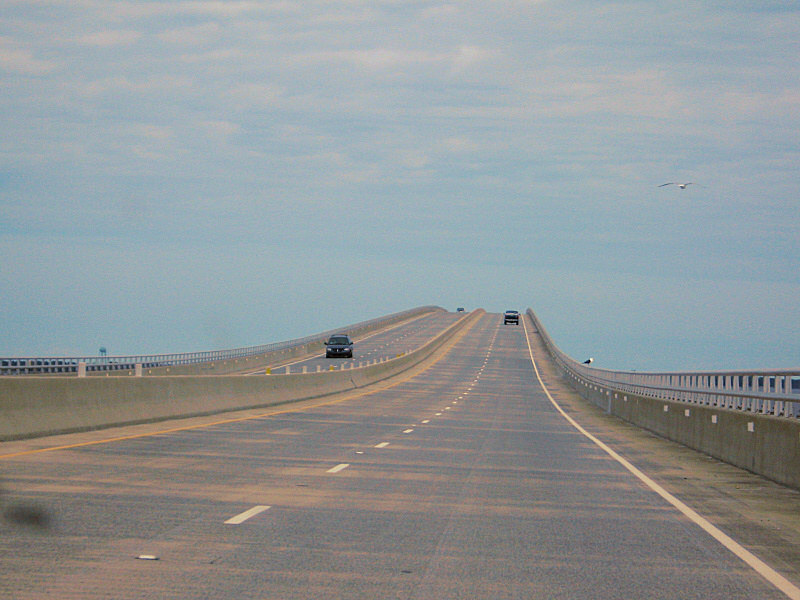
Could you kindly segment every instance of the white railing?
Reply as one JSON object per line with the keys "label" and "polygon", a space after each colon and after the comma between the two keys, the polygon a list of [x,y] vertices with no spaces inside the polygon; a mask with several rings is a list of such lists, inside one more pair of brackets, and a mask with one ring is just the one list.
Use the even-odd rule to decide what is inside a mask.
{"label": "white railing", "polygon": [[22,357],[0,358],[0,375],[22,375],[76,373],[83,364],[87,372],[100,371],[133,370],[137,368],[149,368],[219,361],[257,355],[290,348],[326,339],[333,333],[341,331],[349,331],[378,326],[382,323],[408,318],[431,311],[445,310],[437,306],[424,306],[365,321],[345,327],[292,340],[238,349],[185,353],[126,356],[52,357]]}
{"label": "white railing", "polygon": [[573,359],[561,351],[555,344],[530,307],[527,311],[550,353],[565,373],[578,385],[600,393],[628,394],[679,402],[793,418],[800,418],[800,369],[790,370],[752,370],[709,372],[648,372],[616,371],[594,368]]}

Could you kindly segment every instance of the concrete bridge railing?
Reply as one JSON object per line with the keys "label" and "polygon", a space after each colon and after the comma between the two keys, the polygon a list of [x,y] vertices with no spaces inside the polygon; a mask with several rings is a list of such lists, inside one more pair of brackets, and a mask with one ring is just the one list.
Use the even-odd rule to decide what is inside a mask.
{"label": "concrete bridge railing", "polygon": [[170,368],[169,374],[191,374],[173,370],[176,367],[208,363],[218,363],[222,361],[231,361],[270,354],[280,351],[292,349],[323,341],[336,331],[347,331],[354,335],[358,332],[366,332],[386,325],[432,312],[445,310],[436,306],[423,306],[358,323],[347,327],[315,334],[301,338],[256,346],[236,349],[187,353],[158,354],[130,356],[52,357],[0,357],[0,375],[60,375],[71,374],[82,375],[123,373],[127,371],[134,372],[140,375],[150,370],[150,374],[167,374],[166,370],[160,373],[157,369]]}
{"label": "concrete bridge railing", "polygon": [[800,489],[800,370],[770,370],[699,372],[650,372],[614,371],[594,368],[573,359],[559,349],[530,307],[527,313],[566,381],[580,394],[609,413],[662,436],[734,465],[751,471],[793,488]]}
{"label": "concrete bridge railing", "polygon": [[574,360],[558,348],[532,310],[527,310],[551,353],[560,366],[583,385],[600,387],[652,398],[793,418],[800,418],[800,370],[758,370],[703,372],[652,372],[614,371],[594,368]]}

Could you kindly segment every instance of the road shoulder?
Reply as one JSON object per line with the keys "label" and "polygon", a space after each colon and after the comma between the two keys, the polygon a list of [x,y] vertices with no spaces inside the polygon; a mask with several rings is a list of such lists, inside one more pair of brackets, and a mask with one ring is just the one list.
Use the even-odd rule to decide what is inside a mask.
{"label": "road shoulder", "polygon": [[532,348],[542,379],[555,400],[571,417],[667,490],[796,584],[800,581],[800,492],[791,489],[703,454],[639,428],[609,414],[584,399],[561,379],[538,334],[531,335]]}

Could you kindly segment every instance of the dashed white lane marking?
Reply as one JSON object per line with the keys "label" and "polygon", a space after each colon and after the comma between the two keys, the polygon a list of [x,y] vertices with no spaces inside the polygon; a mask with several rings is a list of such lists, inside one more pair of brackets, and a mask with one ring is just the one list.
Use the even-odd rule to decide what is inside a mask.
{"label": "dashed white lane marking", "polygon": [[435,412],[435,416],[440,416],[443,414],[440,412],[436,413]]}
{"label": "dashed white lane marking", "polygon": [[348,463],[342,463],[326,471],[328,473],[337,473],[345,469],[351,465]]}
{"label": "dashed white lane marking", "polygon": [[427,424],[431,421],[429,420],[424,420],[420,422],[423,424]]}
{"label": "dashed white lane marking", "polygon": [[407,429],[402,433],[407,434],[412,432],[415,430],[412,428],[408,429]]}
{"label": "dashed white lane marking", "polygon": [[377,448],[384,448],[390,444],[387,442],[381,442],[374,447]]}
{"label": "dashed white lane marking", "polygon": [[271,508],[270,506],[264,506],[260,505],[252,508],[236,516],[229,519],[224,522],[225,524],[236,525],[240,524],[249,519]]}
{"label": "dashed white lane marking", "polygon": [[526,326],[525,333],[531,361],[538,381],[550,401],[560,414],[579,432],[594,443],[656,493],[682,513],[686,517],[704,530],[788,597],[794,600],[800,600],[800,589],[775,570],[676,497],[670,493],[607,445],[596,437],[587,431],[563,410],[559,404],[555,401],[544,384],[533,356],[532,349]]}

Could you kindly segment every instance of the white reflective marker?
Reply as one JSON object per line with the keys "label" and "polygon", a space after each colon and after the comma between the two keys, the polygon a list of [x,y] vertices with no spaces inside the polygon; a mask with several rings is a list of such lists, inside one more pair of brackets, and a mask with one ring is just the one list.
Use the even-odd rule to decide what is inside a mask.
{"label": "white reflective marker", "polygon": [[342,463],[326,471],[328,473],[337,473],[350,466],[349,463]]}
{"label": "white reflective marker", "polygon": [[271,508],[270,506],[261,506],[256,506],[224,522],[225,524],[229,524],[233,525],[240,524],[254,516]]}

